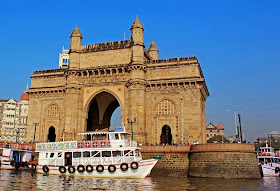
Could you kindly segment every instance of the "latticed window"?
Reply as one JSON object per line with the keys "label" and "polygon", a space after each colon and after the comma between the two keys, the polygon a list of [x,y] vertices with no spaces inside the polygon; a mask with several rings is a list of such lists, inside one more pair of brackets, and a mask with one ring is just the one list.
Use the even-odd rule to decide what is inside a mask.
{"label": "latticed window", "polygon": [[57,105],[53,104],[51,105],[47,108],[46,112],[45,116],[46,114],[46,117],[59,117],[59,109]]}
{"label": "latticed window", "polygon": [[173,103],[169,100],[167,99],[162,100],[157,106],[156,111],[157,116],[158,115],[164,115],[171,114],[175,114],[176,110],[174,103]]}

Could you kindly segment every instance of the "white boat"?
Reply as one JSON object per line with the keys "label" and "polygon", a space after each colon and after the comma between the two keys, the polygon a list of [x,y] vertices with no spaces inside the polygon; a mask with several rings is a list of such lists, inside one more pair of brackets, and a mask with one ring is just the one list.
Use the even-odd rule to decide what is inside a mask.
{"label": "white boat", "polygon": [[32,156],[32,144],[11,143],[0,142],[0,165],[1,169],[28,169],[29,167],[29,161],[31,160]]}
{"label": "white boat", "polygon": [[36,143],[36,152],[39,152],[39,156],[37,170],[38,173],[44,173],[62,175],[60,174],[80,176],[89,176],[99,178],[144,178],[149,175],[152,169],[158,161],[156,159],[142,160],[141,148],[137,147],[137,141],[128,141],[126,132],[122,131],[123,132],[94,132],[78,133],[76,137],[81,136],[89,140],[55,142],[45,143]]}
{"label": "white boat", "polygon": [[267,144],[266,145],[265,147],[260,147],[260,148],[257,155],[258,164],[261,165],[262,171],[263,176],[280,176],[280,160],[279,153],[275,153],[274,150],[274,148],[270,147],[269,148]]}

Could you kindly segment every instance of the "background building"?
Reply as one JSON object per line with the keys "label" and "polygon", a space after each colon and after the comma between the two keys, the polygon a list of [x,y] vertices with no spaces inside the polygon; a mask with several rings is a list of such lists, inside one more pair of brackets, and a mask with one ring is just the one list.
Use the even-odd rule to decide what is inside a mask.
{"label": "background building", "polygon": [[206,136],[207,140],[211,139],[211,138],[216,136],[219,135],[224,136],[224,128],[221,124],[220,122],[217,127],[210,122],[207,126],[206,129]]}
{"label": "background building", "polygon": [[24,143],[25,142],[26,132],[27,123],[29,106],[29,96],[27,93],[23,93],[21,97],[21,101],[19,102],[13,99],[8,100],[1,103],[2,107],[1,128],[1,133],[0,131],[1,136],[0,140],[3,141]]}
{"label": "background building", "polygon": [[62,53],[59,54],[59,68],[68,68],[69,62],[69,50],[63,48],[65,47],[63,45]]}

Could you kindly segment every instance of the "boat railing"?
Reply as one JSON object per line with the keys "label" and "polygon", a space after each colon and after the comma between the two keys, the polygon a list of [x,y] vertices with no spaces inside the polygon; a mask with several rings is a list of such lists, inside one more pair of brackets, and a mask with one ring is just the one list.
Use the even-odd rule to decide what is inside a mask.
{"label": "boat railing", "polygon": [[[137,142],[136,141],[126,140],[115,142],[111,142],[108,140],[94,140],[92,141],[68,141],[58,142],[40,143],[36,143],[36,149],[37,151],[48,150],[61,150],[68,149],[87,148],[102,148],[121,147],[135,147],[137,146]],[[123,143],[123,144],[120,143],[124,142]]]}
{"label": "boat railing", "polygon": [[111,145],[110,141],[100,140],[95,140],[93,141],[78,141],[77,144],[77,148],[107,148],[111,147]]}
{"label": "boat railing", "polygon": [[3,148],[13,149],[26,150],[31,150],[29,151],[33,150],[33,144],[16,143],[10,143],[0,142],[0,147]]}

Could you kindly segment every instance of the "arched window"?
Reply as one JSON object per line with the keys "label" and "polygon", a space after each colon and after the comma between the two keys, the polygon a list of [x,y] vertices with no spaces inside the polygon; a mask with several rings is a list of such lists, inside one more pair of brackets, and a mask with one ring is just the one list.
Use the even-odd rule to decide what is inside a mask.
{"label": "arched window", "polygon": [[46,117],[52,118],[53,117],[59,117],[59,109],[57,105],[55,104],[51,104],[46,110],[46,114],[45,112]]}
{"label": "arched window", "polygon": [[160,101],[157,106],[156,109],[156,114],[158,115],[162,115],[175,114],[176,112],[176,108],[174,103],[167,99],[163,99],[165,100]]}

